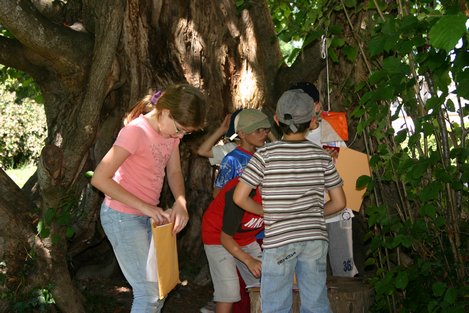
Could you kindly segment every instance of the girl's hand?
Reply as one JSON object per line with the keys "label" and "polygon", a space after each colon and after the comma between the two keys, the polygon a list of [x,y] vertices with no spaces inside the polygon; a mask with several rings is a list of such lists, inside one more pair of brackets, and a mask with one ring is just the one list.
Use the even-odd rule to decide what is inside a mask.
{"label": "girl's hand", "polygon": [[189,216],[186,208],[181,205],[179,205],[175,203],[172,209],[168,210],[170,215],[170,221],[174,223],[173,230],[173,234],[176,234],[180,232],[187,224],[189,220]]}
{"label": "girl's hand", "polygon": [[171,220],[170,214],[166,212],[161,208],[156,206],[146,205],[144,207],[140,209],[141,212],[146,215],[150,217],[156,225],[161,225],[169,223]]}

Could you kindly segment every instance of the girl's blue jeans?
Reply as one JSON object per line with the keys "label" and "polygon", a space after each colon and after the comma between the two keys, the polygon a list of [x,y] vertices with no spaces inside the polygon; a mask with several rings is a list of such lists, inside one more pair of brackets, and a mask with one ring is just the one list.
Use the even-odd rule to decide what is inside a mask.
{"label": "girl's blue jeans", "polygon": [[139,216],[131,214],[125,214],[112,209],[103,203],[101,207],[100,217],[102,226],[112,246],[122,272],[133,290],[133,300],[131,313],[155,313],[160,312],[163,306],[164,300],[158,301],[158,282],[148,282],[146,278],[146,264],[152,235],[151,230],[150,218],[146,216]]}
{"label": "girl's blue jeans", "polygon": [[289,313],[292,309],[292,294],[293,278],[295,273],[300,294],[300,313],[331,313],[327,292],[326,282],[327,274],[327,258],[328,242],[323,240],[312,240],[287,244],[277,248],[263,249],[261,287],[261,291],[262,313]]}

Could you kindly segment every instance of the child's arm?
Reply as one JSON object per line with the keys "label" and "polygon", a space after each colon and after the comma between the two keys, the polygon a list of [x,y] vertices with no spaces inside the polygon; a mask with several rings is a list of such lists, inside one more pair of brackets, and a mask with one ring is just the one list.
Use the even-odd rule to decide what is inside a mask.
{"label": "child's arm", "polygon": [[247,211],[258,215],[263,216],[263,210],[262,205],[253,200],[250,196],[250,192],[254,189],[245,183],[240,181],[236,187],[233,196],[233,200],[238,206]]}
{"label": "child's arm", "polygon": [[209,158],[212,158],[213,156],[212,148],[220,138],[224,134],[225,134],[228,129],[230,121],[230,118],[231,114],[227,114],[220,126],[200,145],[197,151],[198,155]]}
{"label": "child's arm", "polygon": [[324,215],[327,216],[335,213],[345,208],[346,204],[346,199],[344,191],[342,186],[339,186],[328,190],[330,200],[325,203],[324,210]]}
{"label": "child's arm", "polygon": [[172,208],[170,216],[171,220],[174,224],[173,229],[173,233],[175,234],[182,230],[186,225],[189,219],[186,205],[185,190],[183,177],[181,168],[179,148],[177,147],[173,151],[168,161],[166,168],[168,183],[171,191],[174,197],[175,201]]}
{"label": "child's arm", "polygon": [[245,264],[249,269],[254,276],[258,278],[261,275],[262,263],[261,261],[253,257],[247,253],[242,250],[238,244],[233,238],[233,237],[229,235],[222,231],[220,237],[221,242],[225,249],[236,258]]}
{"label": "child's arm", "polygon": [[162,209],[154,205],[147,203],[129,192],[119,184],[112,179],[115,173],[122,164],[129,156],[129,152],[125,149],[114,144],[98,165],[94,172],[93,176],[91,180],[91,184],[108,196],[131,207],[139,210],[144,214],[150,217],[158,224],[165,224],[169,219],[169,214],[165,213]]}

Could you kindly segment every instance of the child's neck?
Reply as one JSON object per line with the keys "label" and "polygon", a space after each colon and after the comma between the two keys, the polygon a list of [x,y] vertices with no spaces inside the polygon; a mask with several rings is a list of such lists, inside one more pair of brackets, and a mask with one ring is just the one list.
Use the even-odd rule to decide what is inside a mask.
{"label": "child's neck", "polygon": [[306,132],[302,132],[304,133],[285,134],[283,135],[282,140],[285,141],[302,141],[306,140],[306,136],[305,138]]}
{"label": "child's neck", "polygon": [[241,142],[240,147],[241,147],[245,150],[251,153],[255,153],[257,148],[253,145],[245,142]]}

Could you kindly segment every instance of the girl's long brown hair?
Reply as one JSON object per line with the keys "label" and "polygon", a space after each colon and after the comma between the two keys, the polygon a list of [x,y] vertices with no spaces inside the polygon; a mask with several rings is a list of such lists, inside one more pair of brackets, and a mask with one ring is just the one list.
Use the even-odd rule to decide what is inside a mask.
{"label": "girl's long brown hair", "polygon": [[205,98],[199,89],[187,84],[178,84],[168,86],[165,91],[161,92],[159,91],[150,93],[137,102],[124,119],[124,125],[126,125],[141,114],[147,113],[156,108],[159,115],[163,109],[169,110],[171,115],[181,126],[199,129],[204,127],[206,111],[206,103]]}

